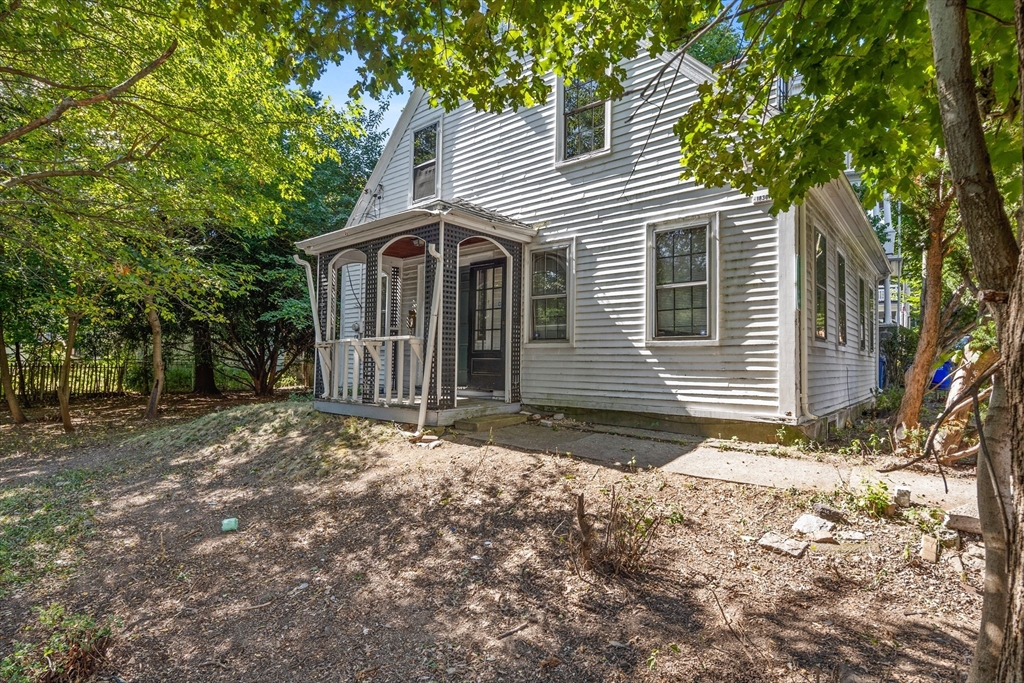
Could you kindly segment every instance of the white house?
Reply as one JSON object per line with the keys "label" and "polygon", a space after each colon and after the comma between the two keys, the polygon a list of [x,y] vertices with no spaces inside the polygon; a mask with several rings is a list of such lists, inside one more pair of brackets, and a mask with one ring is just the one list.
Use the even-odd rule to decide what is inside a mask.
{"label": "white house", "polygon": [[431,107],[422,91],[414,90],[346,228],[299,242],[300,249],[317,260],[309,284],[318,327],[316,408],[335,413],[445,425],[468,415],[519,411],[524,406],[553,409],[581,419],[727,437],[769,438],[783,425],[818,431],[872,399],[877,369],[874,291],[889,271],[886,256],[845,176],[814,190],[803,205],[773,217],[766,192],[749,197],[731,188],[706,188],[680,175],[679,143],[671,128],[712,73],[689,56],[646,103],[636,94],[665,63],[643,55],[627,64],[626,96],[614,101],[597,100],[592,83],[565,84],[551,75],[552,95],[546,104],[494,114],[477,111],[467,103],[450,113]]}

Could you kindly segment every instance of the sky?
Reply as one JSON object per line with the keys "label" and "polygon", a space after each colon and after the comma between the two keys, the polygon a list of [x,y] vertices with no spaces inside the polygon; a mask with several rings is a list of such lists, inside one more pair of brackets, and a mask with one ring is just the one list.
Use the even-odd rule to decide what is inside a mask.
{"label": "sky", "polygon": [[[321,78],[316,81],[314,88],[319,91],[325,96],[329,96],[336,107],[341,108],[349,101],[348,90],[358,81],[358,76],[355,70],[359,63],[356,57],[349,57],[343,61],[341,65],[328,64]],[[402,84],[406,91],[401,94],[392,95],[390,104],[386,101],[367,101],[367,106],[372,110],[378,110],[387,105],[380,129],[389,132],[393,129],[400,115],[403,107],[412,89],[412,83],[404,78]]]}

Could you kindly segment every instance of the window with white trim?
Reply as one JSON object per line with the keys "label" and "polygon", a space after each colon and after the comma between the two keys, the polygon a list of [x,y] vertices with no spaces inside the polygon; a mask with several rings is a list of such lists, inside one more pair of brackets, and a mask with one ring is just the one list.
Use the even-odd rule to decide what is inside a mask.
{"label": "window with white trim", "polygon": [[437,193],[437,158],[438,124],[434,123],[413,132],[413,175],[412,182],[413,186],[412,199],[415,202],[434,197]]}
{"label": "window with white trim", "polygon": [[866,299],[865,288],[865,282],[863,278],[858,278],[858,282],[860,326],[860,351],[867,351],[867,323],[868,319],[867,310],[867,303],[870,298]]}
{"label": "window with white trim", "polygon": [[586,156],[605,149],[608,144],[608,118],[607,100],[597,97],[598,82],[591,80],[564,83],[562,90],[562,161]]}
{"label": "window with white trim", "polygon": [[845,258],[841,253],[837,253],[837,312],[838,316],[837,325],[837,340],[840,345],[847,345],[847,315],[846,262]]}
{"label": "window with white trim", "polygon": [[569,304],[568,298],[569,280],[569,247],[564,247],[531,252],[531,339],[538,341],[550,340],[565,341],[569,338],[568,316]]}
{"label": "window with white trim", "polygon": [[705,224],[658,231],[654,232],[654,286],[655,290],[654,339],[665,339],[709,336],[709,226]]}
{"label": "window with white trim", "polygon": [[816,231],[815,253],[815,336],[819,339],[827,339],[827,241],[825,237],[820,231]]}

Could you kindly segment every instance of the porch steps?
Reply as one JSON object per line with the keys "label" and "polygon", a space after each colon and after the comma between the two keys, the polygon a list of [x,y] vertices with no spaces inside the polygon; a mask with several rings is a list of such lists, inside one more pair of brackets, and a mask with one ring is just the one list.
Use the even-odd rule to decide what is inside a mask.
{"label": "porch steps", "polygon": [[487,432],[492,429],[498,429],[522,423],[526,421],[529,416],[515,412],[514,414],[496,414],[458,420],[453,425],[456,430],[464,432]]}

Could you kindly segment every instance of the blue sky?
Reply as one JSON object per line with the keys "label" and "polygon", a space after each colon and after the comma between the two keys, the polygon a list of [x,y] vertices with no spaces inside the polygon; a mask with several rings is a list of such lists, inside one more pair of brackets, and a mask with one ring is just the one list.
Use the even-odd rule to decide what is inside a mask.
{"label": "blue sky", "polygon": [[[316,81],[314,88],[324,95],[329,96],[336,107],[341,107],[348,102],[348,90],[359,80],[355,70],[359,63],[355,57],[348,57],[339,66],[328,64],[323,75]],[[391,131],[399,118],[402,109],[412,89],[412,83],[404,78],[402,84],[406,91],[401,94],[392,95],[389,106],[387,101],[370,101],[366,103],[370,109],[377,110],[383,107],[387,106],[381,125],[381,130]]]}

